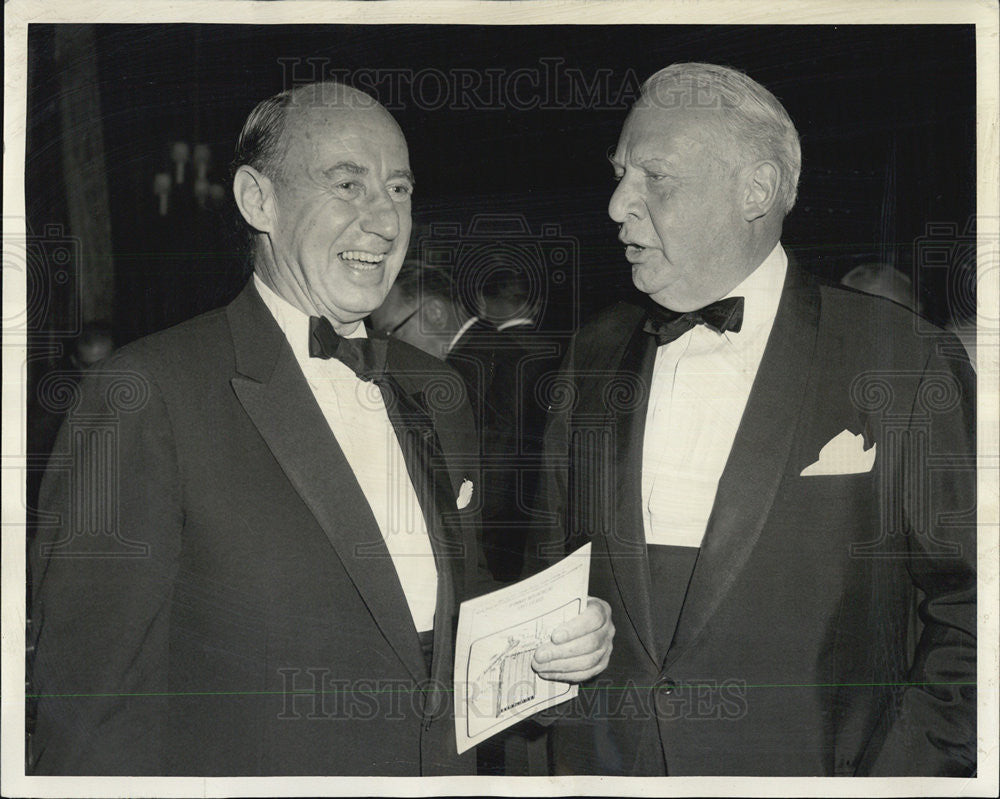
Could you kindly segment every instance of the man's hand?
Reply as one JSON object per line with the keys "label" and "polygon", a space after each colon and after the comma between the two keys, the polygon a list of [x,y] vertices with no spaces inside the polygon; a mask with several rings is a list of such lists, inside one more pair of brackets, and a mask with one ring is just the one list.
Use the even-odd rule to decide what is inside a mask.
{"label": "man's hand", "polygon": [[541,646],[536,650],[531,664],[534,671],[543,679],[573,683],[580,683],[601,673],[608,666],[615,629],[611,619],[611,609],[606,601],[589,596],[587,608],[576,617],[562,624],[553,631],[550,642]]}

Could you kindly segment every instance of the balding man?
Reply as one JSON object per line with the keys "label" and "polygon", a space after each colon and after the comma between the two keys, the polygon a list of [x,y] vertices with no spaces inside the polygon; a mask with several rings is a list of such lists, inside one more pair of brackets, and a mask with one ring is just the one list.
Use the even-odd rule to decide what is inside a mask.
{"label": "balding man", "polygon": [[[382,303],[404,259],[411,225],[412,176],[405,139],[393,118],[369,96],[335,83],[302,86],[260,103],[248,118],[238,144],[232,189],[250,233],[254,278],[229,306],[127,346],[88,379],[62,433],[40,502],[53,521],[35,540],[33,621],[37,636],[33,680],[39,697],[34,770],[43,774],[335,775],[436,775],[474,773],[475,757],[457,757],[452,707],[453,632],[458,601],[489,586],[477,551],[475,431],[460,380],[445,365],[398,340],[367,340],[362,319]],[[537,651],[534,666],[543,677],[577,682],[605,666],[613,632],[605,606],[595,602]]]}
{"label": "balding man", "polygon": [[799,137],[785,109],[769,91],[738,71],[706,64],[676,64],[650,77],[626,121],[611,161],[617,185],[609,204],[639,297],[611,308],[578,334],[559,383],[551,385],[553,405],[546,446],[551,460],[549,506],[561,523],[542,555],[554,556],[589,539],[593,544],[591,591],[610,600],[619,630],[609,669],[586,684],[553,731],[556,773],[647,775],[970,775],[976,764],[976,578],[974,374],[947,334],[921,336],[911,312],[886,300],[825,285],[789,264],[779,240],[784,218],[794,204],[800,165]]}

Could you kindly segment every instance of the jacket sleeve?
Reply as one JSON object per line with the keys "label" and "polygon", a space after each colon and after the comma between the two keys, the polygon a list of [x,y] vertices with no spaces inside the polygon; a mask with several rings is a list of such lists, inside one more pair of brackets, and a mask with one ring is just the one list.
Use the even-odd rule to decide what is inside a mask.
{"label": "jacket sleeve", "polygon": [[932,354],[928,359],[917,389],[906,438],[900,442],[895,470],[898,485],[905,486],[903,508],[910,553],[908,570],[915,587],[924,595],[917,611],[922,628],[906,684],[883,724],[870,743],[858,773],[868,776],[968,776],[976,769],[976,554],[975,377],[967,361],[947,361]]}
{"label": "jacket sleeve", "polygon": [[44,521],[30,546],[33,580],[31,610],[34,650],[30,693],[37,696],[37,722],[32,742],[33,772],[40,774],[163,774],[163,746],[170,687],[167,681],[169,610],[183,526],[178,469],[167,410],[156,384],[128,355],[115,357],[68,394],[75,400],[62,427],[41,491],[40,504]]}

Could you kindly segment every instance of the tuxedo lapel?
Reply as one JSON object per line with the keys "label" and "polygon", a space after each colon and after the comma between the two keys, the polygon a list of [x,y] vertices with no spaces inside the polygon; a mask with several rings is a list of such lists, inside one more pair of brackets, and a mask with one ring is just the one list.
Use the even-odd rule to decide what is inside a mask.
{"label": "tuxedo lapel", "polygon": [[[443,369],[423,370],[411,363],[412,354],[396,340],[390,338],[387,342],[386,374],[394,399],[390,401],[390,415],[402,448],[411,448],[404,459],[417,492],[430,536],[438,572],[438,588],[434,627],[434,649],[430,674],[433,683],[424,695],[424,712],[429,717],[439,716],[449,697],[439,686],[451,684],[455,627],[457,616],[457,600],[465,581],[465,543],[474,540],[475,530],[463,536],[463,517],[457,513],[456,500],[462,482],[471,471],[462,471],[461,442],[456,439],[455,431],[434,411],[440,405],[459,413],[464,407],[449,400],[465,397],[459,377]],[[473,431],[471,415],[464,424],[466,437]]]}
{"label": "tuxedo lapel", "polygon": [[418,638],[392,561],[366,499],[340,447],[336,441],[282,333],[250,285],[227,309],[233,336],[238,371],[231,382],[236,395],[289,480],[319,523],[383,634],[416,680],[427,676]]}
{"label": "tuxedo lapel", "polygon": [[616,519],[608,545],[613,554],[611,561],[616,582],[628,615],[645,650],[652,660],[656,662],[656,644],[652,614],[653,597],[644,530],[642,507],[642,467],[645,426],[653,368],[657,349],[655,338],[644,332],[640,323],[635,328],[621,362],[619,374],[621,380],[632,382],[641,401],[629,403],[615,413]]}
{"label": "tuxedo lapel", "polygon": [[437,605],[438,610],[451,608],[453,594],[450,590],[442,594],[445,576],[461,585],[464,578],[462,536],[448,511],[450,505],[454,506],[455,500],[437,432],[425,405],[422,392],[412,395],[407,394],[395,379],[389,378],[386,404],[405,462],[410,480],[418,499],[430,539],[438,573],[439,594]]}
{"label": "tuxedo lapel", "polygon": [[[414,349],[390,337],[387,343],[386,370],[408,403],[408,407],[421,422],[431,426],[436,437],[442,462],[434,465],[440,466],[443,477],[442,484],[449,480],[456,495],[466,474],[462,467],[477,465],[478,450],[474,443],[455,439],[451,425],[441,422],[441,411],[456,415],[464,410],[467,414],[466,425],[458,433],[462,436],[466,436],[473,420],[461,402],[465,395],[464,383],[458,375],[436,364],[434,369],[422,369],[408,362],[408,356]],[[450,454],[449,462],[443,462],[444,451]],[[467,462],[462,462],[462,453],[468,456]],[[449,505],[454,508],[454,496]],[[452,469],[451,460],[457,465]]]}
{"label": "tuxedo lapel", "polygon": [[[581,391],[581,412],[577,414],[578,425],[585,426],[588,420],[603,419],[602,430],[612,432],[612,474],[608,474],[603,447],[592,445],[586,457],[594,459],[592,467],[581,470],[579,463],[573,470],[574,474],[588,473],[598,475],[598,481],[582,489],[598,497],[601,505],[607,503],[612,511],[610,528],[595,528],[594,533],[603,532],[613,576],[628,618],[651,661],[657,662],[651,603],[651,583],[646,550],[642,509],[642,452],[650,384],[657,346],[653,337],[643,332],[641,324],[645,315],[640,308],[627,307],[627,329],[631,331],[624,340],[624,346],[614,349],[604,362],[585,354],[580,361],[595,382]],[[599,507],[593,518],[603,518],[604,514]],[[583,432],[578,426],[574,433],[578,436]],[[607,497],[608,490],[614,491],[613,497]]]}
{"label": "tuxedo lapel", "polygon": [[673,641],[664,665],[669,666],[695,642],[709,618],[732,586],[758,540],[787,467],[813,361],[819,318],[819,292],[814,280],[790,265],[775,321],[722,477]]}

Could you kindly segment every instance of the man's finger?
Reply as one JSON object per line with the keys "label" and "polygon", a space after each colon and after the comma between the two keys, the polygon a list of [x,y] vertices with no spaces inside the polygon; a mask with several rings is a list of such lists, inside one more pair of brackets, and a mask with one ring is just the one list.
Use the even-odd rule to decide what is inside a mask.
{"label": "man's finger", "polygon": [[[590,679],[604,671],[607,667],[611,652],[610,647],[596,663],[591,663],[589,658],[583,658],[575,660],[560,661],[560,667],[557,671],[546,666],[535,670],[539,677],[547,680],[574,683],[579,683]],[[535,669],[535,663],[531,667]]]}
{"label": "man's finger", "polygon": [[610,607],[602,600],[589,596],[587,607],[577,616],[561,624],[553,631],[551,639],[554,644],[562,644],[572,639],[598,631],[610,620]]}
{"label": "man's finger", "polygon": [[608,653],[603,649],[572,657],[560,658],[545,662],[533,662],[532,666],[540,675],[551,674],[564,674],[591,669],[600,663]]}
{"label": "man's finger", "polygon": [[542,664],[584,656],[603,651],[609,649],[614,635],[614,626],[609,621],[608,624],[597,631],[580,636],[561,644],[546,644],[541,646],[535,651],[534,658],[535,662]]}

